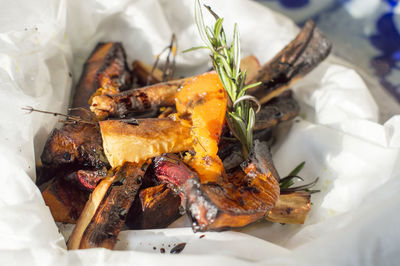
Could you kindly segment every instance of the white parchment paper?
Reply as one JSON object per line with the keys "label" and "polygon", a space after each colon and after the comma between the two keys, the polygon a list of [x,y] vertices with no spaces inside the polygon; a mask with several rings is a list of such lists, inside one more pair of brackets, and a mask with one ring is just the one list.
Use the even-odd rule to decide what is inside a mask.
{"label": "white parchment paper", "polygon": [[[379,110],[364,83],[354,70],[344,66],[332,57],[294,86],[295,95],[302,105],[302,112],[285,138],[274,147],[274,161],[282,177],[301,161],[307,161],[301,176],[309,178],[321,177],[317,187],[321,192],[312,196],[313,206],[305,225],[284,225],[260,222],[239,231],[218,233],[193,234],[190,228],[182,228],[122,232],[115,251],[100,249],[67,251],[64,240],[52,218],[35,184],[35,157],[39,156],[48,134],[56,123],[57,118],[40,114],[28,115],[20,109],[26,105],[45,110],[65,112],[68,105],[72,86],[78,79],[84,62],[98,41],[122,41],[130,60],[139,59],[151,63],[156,55],[167,45],[173,32],[177,34],[179,51],[202,44],[193,22],[193,0],[122,0],[116,1],[96,0],[78,1],[49,0],[31,1],[2,1],[0,15],[0,265],[223,265],[261,264],[287,265],[396,265],[400,259],[399,244],[400,237],[400,160],[399,156],[400,138],[400,116],[395,116],[382,125],[377,123]],[[225,18],[226,32],[232,32],[232,23],[237,22],[240,30],[243,55],[254,53],[263,64],[288,43],[299,30],[290,20],[251,1],[239,0],[202,1],[212,6],[217,13]],[[206,50],[178,55],[178,71],[195,74],[207,69],[209,60]],[[180,255],[169,254],[170,247],[181,242],[186,242],[187,246]],[[166,254],[159,253],[160,247],[166,247]]]}

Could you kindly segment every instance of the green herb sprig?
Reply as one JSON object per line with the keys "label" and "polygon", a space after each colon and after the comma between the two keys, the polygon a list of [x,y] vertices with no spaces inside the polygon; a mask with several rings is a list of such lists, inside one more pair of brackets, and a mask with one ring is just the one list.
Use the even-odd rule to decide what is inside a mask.
{"label": "green herb sprig", "polygon": [[310,194],[320,192],[319,190],[310,190],[310,188],[314,187],[320,178],[316,177],[312,182],[298,186],[294,187],[295,181],[304,181],[304,179],[298,175],[303,168],[305,164],[305,161],[303,161],[290,172],[289,175],[284,178],[281,179],[279,183],[281,193],[290,193],[294,192],[301,191],[309,192]]}
{"label": "green herb sprig", "polygon": [[[255,97],[246,94],[247,90],[260,84],[260,82],[248,85],[245,85],[246,74],[246,70],[241,71],[240,66],[240,59],[241,61],[239,34],[236,22],[234,26],[233,37],[233,42],[228,45],[225,32],[223,28],[223,18],[219,18],[217,14],[213,12],[209,6],[205,6],[211,14],[215,17],[216,21],[212,28],[204,24],[204,20],[199,0],[195,1],[195,19],[200,36],[206,46],[193,47],[184,52],[200,49],[207,49],[211,51],[211,57],[214,68],[218,74],[223,85],[229,97],[228,109],[226,119],[229,127],[233,135],[240,141],[244,158],[247,159],[250,151],[253,145],[253,129],[255,122],[255,115],[260,109],[260,105],[258,101]],[[257,110],[254,111],[253,106],[254,102],[257,106]]]}

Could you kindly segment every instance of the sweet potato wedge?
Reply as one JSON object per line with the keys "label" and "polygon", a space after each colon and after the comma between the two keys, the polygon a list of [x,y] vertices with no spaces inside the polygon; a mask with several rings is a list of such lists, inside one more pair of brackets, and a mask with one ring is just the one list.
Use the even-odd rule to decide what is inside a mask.
{"label": "sweet potato wedge", "polygon": [[89,192],[78,189],[72,185],[61,178],[56,178],[42,193],[42,195],[46,205],[48,206],[53,217],[56,222],[59,222],[75,224],[85,205],[85,203],[89,197]]}
{"label": "sweet potato wedge", "polygon": [[127,65],[125,52],[121,43],[115,42],[111,42],[107,43],[99,43],[94,50],[85,63],[80,79],[76,87],[71,108],[88,108],[89,104],[88,102],[91,96],[100,88],[109,88],[111,87],[121,91],[130,87],[131,83],[131,74]]}
{"label": "sweet potato wedge", "polygon": [[156,175],[162,182],[165,182],[172,186],[178,191],[180,191],[185,200],[184,204],[186,211],[192,219],[192,226],[194,231],[221,230],[225,230],[231,228],[241,227],[258,220],[264,217],[269,210],[273,208],[279,195],[279,185],[276,179],[271,172],[262,173],[260,169],[252,162],[245,166],[244,171],[238,171],[232,174],[221,176],[217,182],[201,182],[196,173],[192,171],[176,157],[172,155],[163,155],[155,159]]}
{"label": "sweet potato wedge", "polygon": [[144,173],[145,173],[141,166],[133,163],[125,163],[116,174],[116,180],[109,189],[84,232],[79,247],[81,249],[99,247],[113,249],[116,243],[118,234],[121,230],[126,218],[129,209],[140,187]]}
{"label": "sweet potato wedge", "polygon": [[[99,43],[86,61],[80,80],[76,86],[72,104],[72,110],[70,114],[87,117],[87,113],[75,108],[85,108],[89,107],[88,101],[93,93],[100,88],[109,89],[122,90],[131,85],[131,75],[127,66],[125,53],[121,43],[109,42],[111,43]],[[54,129],[50,135],[45,145],[41,158],[43,164],[48,166],[55,167],[66,164],[78,164],[87,167],[100,168],[109,165],[104,155],[100,134],[98,128],[94,125],[83,123],[79,123],[73,124],[69,123],[64,125],[61,129]]]}
{"label": "sweet potato wedge", "polygon": [[75,249],[79,249],[80,244],[84,233],[87,227],[91,221],[109,188],[113,182],[115,178],[115,176],[109,177],[104,179],[97,185],[95,189],[90,196],[84,207],[73,231],[68,240],[67,245],[68,249],[71,250]]}
{"label": "sweet potato wedge", "polygon": [[316,27],[314,21],[308,20],[305,25],[295,39],[282,50],[272,59],[261,67],[258,73],[249,83],[262,82],[260,86],[250,89],[248,93],[258,98],[258,99],[262,104],[277,96],[292,85],[294,82],[308,73],[312,70],[329,55],[331,48],[331,43]]}
{"label": "sweet potato wedge", "polygon": [[170,187],[169,189],[165,183],[160,185],[151,187],[144,189],[139,192],[138,196],[130,210],[126,219],[126,225],[131,229],[151,229],[164,228],[166,227],[180,217],[179,207],[181,204],[181,199]]}

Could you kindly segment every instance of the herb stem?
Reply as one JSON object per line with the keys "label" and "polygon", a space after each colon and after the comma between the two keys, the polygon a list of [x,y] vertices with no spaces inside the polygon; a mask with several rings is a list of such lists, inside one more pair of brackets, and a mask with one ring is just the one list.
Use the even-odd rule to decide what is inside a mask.
{"label": "herb stem", "polygon": [[227,123],[233,135],[240,141],[242,148],[242,154],[246,160],[253,145],[253,129],[255,121],[255,112],[252,106],[251,102],[257,103],[257,113],[261,105],[256,98],[246,95],[246,89],[259,85],[258,83],[245,86],[246,71],[241,71],[240,66],[240,37],[237,24],[234,25],[233,37],[233,41],[229,46],[226,41],[226,37],[223,26],[223,18],[220,18],[210,7],[205,5],[205,7],[212,15],[216,21],[213,28],[205,26],[202,12],[199,0],[195,1],[195,19],[200,36],[206,46],[189,49],[192,50],[202,48],[210,49],[213,66],[218,74],[223,85],[228,95],[230,100],[226,117]]}

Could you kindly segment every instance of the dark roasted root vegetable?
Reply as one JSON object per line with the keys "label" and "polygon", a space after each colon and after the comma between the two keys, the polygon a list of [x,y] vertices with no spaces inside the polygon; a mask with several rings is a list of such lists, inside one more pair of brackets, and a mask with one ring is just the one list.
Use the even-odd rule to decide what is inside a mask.
{"label": "dark roasted root vegetable", "polygon": [[115,175],[112,177],[108,177],[104,179],[97,185],[95,189],[90,196],[84,207],[73,231],[69,238],[67,245],[68,249],[78,249],[83,235],[87,227],[91,221],[108,190],[111,185],[115,179]]}
{"label": "dark roasted root vegetable", "polygon": [[266,220],[274,222],[284,223],[291,224],[303,224],[309,212],[311,207],[311,203],[310,198],[311,198],[311,194],[307,192],[295,192],[293,193],[285,194],[281,194],[274,208],[269,211]]}
{"label": "dark roasted root vegetable", "polygon": [[[111,42],[98,44],[86,62],[80,79],[76,87],[72,105],[73,110],[70,114],[87,116],[87,113],[73,108],[85,108],[89,107],[88,102],[91,96],[97,89],[101,88],[105,90],[125,90],[131,83],[131,75],[127,66],[125,53],[121,43],[115,43]],[[84,123],[79,123],[73,124],[69,123],[64,125],[61,129],[54,129],[50,135],[45,145],[41,158],[43,164],[53,167],[57,167],[63,164],[77,163],[86,167],[101,168],[109,164],[104,156],[100,133],[97,127],[93,125]]]}
{"label": "dark roasted root vegetable", "polygon": [[83,189],[90,192],[94,190],[96,186],[100,181],[101,180],[107,176],[107,171],[106,169],[102,169],[100,170],[79,170],[71,173],[67,175],[64,179],[70,183],[75,185],[81,189]]}
{"label": "dark roasted root vegetable", "polygon": [[147,64],[139,60],[135,60],[132,64],[132,72],[137,80],[137,83],[142,86],[146,86],[148,84],[154,84],[162,82],[162,78],[163,74],[161,70],[157,68],[153,70],[153,66]]}
{"label": "dark roasted root vegetable", "polygon": [[274,98],[264,105],[262,107],[259,113],[256,114],[256,121],[254,126],[254,130],[267,130],[275,126],[281,122],[287,121],[293,118],[299,114],[300,110],[299,104],[297,102],[291,95],[291,93],[288,95],[282,95]]}
{"label": "dark roasted root vegetable", "polygon": [[249,83],[262,82],[260,86],[250,89],[248,93],[258,98],[258,99],[262,104],[277,96],[292,85],[291,84],[308,73],[327,57],[331,49],[331,43],[316,27],[314,22],[309,19],[295,39],[282,50],[271,60],[261,67],[258,73]]}
{"label": "dark roasted root vegetable", "polygon": [[114,89],[122,91],[130,87],[131,83],[131,75],[128,67],[126,63],[126,56],[122,44],[117,42],[111,42],[107,43],[99,43],[94,50],[85,63],[80,79],[76,87],[71,108],[88,108],[89,104],[88,102],[91,96],[95,93],[97,89],[101,88],[114,90]]}
{"label": "dark roasted root vegetable", "polygon": [[117,241],[117,237],[124,223],[129,209],[141,185],[144,172],[139,165],[132,163],[125,163],[117,173],[116,180],[111,186],[105,195],[90,222],[83,233],[79,246],[80,249],[100,247],[111,249],[113,249]]}
{"label": "dark roasted root vegetable", "polygon": [[122,117],[131,112],[143,112],[157,109],[163,106],[171,106],[175,105],[175,95],[180,88],[189,80],[187,79],[183,79],[160,83],[138,89],[132,89],[121,93],[110,95],[104,95],[94,96],[92,99],[92,103],[90,109],[98,118],[103,119],[107,117]]}
{"label": "dark roasted root vegetable", "polygon": [[171,155],[163,155],[155,159],[156,175],[161,181],[168,183],[181,192],[185,199],[185,206],[186,210],[193,222],[193,228],[195,231],[220,230],[225,230],[231,228],[243,227],[264,217],[270,209],[274,207],[276,201],[279,195],[279,185],[276,179],[270,171],[262,173],[253,161],[244,166],[244,171],[238,171],[230,175],[221,176],[219,182],[211,182],[201,183],[196,173],[192,172],[186,165],[180,162],[178,158]]}
{"label": "dark roasted root vegetable", "polygon": [[61,178],[57,178],[42,192],[42,195],[46,205],[48,206],[55,221],[59,222],[75,224],[79,216],[82,211],[89,196],[89,192],[83,191],[78,189],[72,185]]}
{"label": "dark roasted root vegetable", "polygon": [[138,125],[133,125],[119,121],[111,120],[103,121],[99,122],[102,136],[105,153],[112,167],[114,168],[121,165],[125,162],[134,162],[138,163],[159,155],[163,153],[174,153],[188,150],[192,147],[193,143],[190,133],[190,127],[185,125],[181,122],[166,118],[161,119],[146,119],[138,120]]}
{"label": "dark roasted root vegetable", "polygon": [[140,191],[138,196],[130,210],[126,219],[126,225],[131,229],[150,229],[165,228],[181,216],[179,209],[181,203],[181,199],[172,189],[168,188],[166,184],[161,184],[161,185],[150,187]]}
{"label": "dark roasted root vegetable", "polygon": [[47,140],[41,156],[41,160],[44,165],[55,167],[66,164],[78,164],[87,167],[92,167],[98,169],[108,165],[108,162],[104,155],[101,136],[98,127],[92,124],[80,123],[69,123],[64,125],[61,129],[54,129]]}

